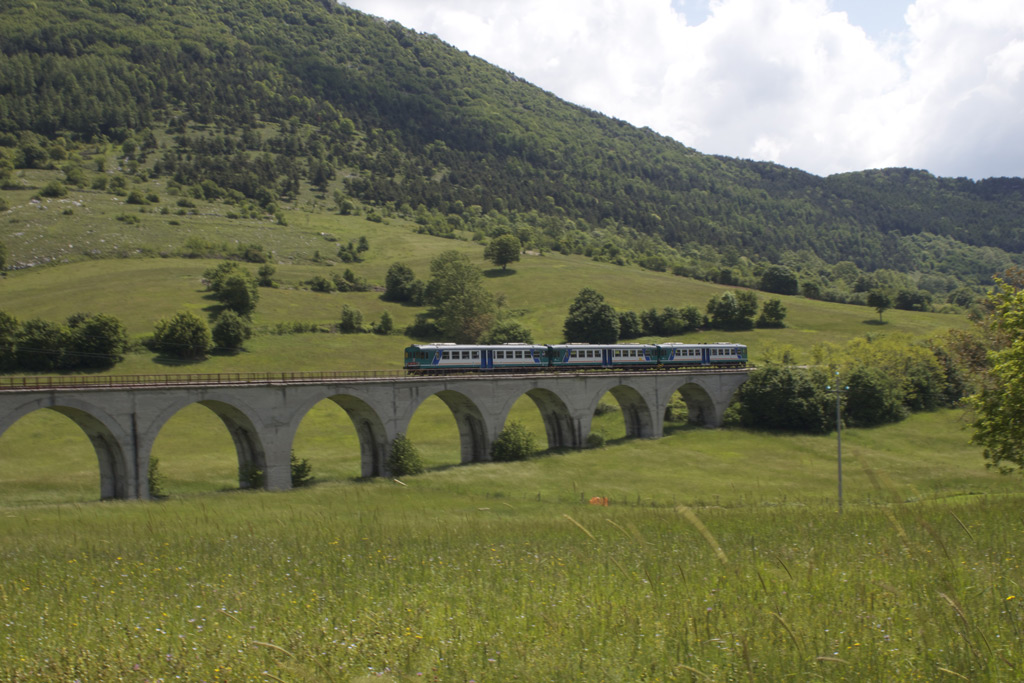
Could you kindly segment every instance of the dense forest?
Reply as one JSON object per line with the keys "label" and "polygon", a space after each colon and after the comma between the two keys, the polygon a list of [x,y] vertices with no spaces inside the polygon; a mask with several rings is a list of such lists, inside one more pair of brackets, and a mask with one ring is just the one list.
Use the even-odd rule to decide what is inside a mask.
{"label": "dense forest", "polygon": [[101,140],[119,145],[126,160],[148,160],[147,172],[166,177],[211,199],[225,196],[272,213],[305,183],[326,193],[331,182],[340,212],[357,205],[415,219],[424,231],[441,235],[461,228],[490,236],[514,231],[524,244],[733,284],[752,284],[768,264],[781,264],[799,274],[806,295],[839,300],[889,282],[946,302],[959,290],[988,284],[993,273],[1023,262],[1024,179],[1006,178],[979,180],[939,178],[921,170],[887,169],[822,177],[773,164],[705,155],[661,135],[571,104],[439,40],[325,0],[34,0],[7,0],[0,9],[0,180],[9,181],[11,169],[60,167],[62,147]]}

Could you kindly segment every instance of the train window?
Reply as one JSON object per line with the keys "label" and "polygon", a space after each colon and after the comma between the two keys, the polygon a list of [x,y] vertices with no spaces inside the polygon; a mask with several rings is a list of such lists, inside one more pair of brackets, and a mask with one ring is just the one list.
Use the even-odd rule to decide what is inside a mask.
{"label": "train window", "polygon": [[614,350],[614,357],[619,358],[617,357],[622,357],[622,350],[618,349]]}
{"label": "train window", "polygon": [[472,352],[472,358],[478,360],[480,359],[480,351],[476,350]]}
{"label": "train window", "polygon": [[442,360],[448,360],[450,356],[450,352],[448,351],[442,351],[442,352],[441,356]]}

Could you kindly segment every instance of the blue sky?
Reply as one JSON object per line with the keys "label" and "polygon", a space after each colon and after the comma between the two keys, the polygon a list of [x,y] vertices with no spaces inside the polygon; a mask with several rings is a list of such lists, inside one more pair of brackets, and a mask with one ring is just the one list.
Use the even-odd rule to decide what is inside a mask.
{"label": "blue sky", "polygon": [[889,166],[906,166],[954,177],[1024,176],[1024,10],[1017,0],[346,0],[349,6],[443,38],[446,42],[510,71],[564,99],[667,135],[702,152],[771,161],[821,175]]}

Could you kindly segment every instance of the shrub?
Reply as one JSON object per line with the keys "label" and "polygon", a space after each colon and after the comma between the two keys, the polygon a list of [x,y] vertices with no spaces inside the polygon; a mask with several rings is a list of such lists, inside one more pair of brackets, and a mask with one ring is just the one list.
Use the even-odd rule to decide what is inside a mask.
{"label": "shrub", "polygon": [[306,282],[312,291],[326,293],[334,292],[334,285],[331,280],[321,275],[317,275]]}
{"label": "shrub", "polygon": [[847,379],[846,402],[844,414],[844,421],[851,426],[870,427],[900,421],[906,417],[907,411],[902,402],[903,398],[898,377],[874,367],[860,366],[853,370]]}
{"label": "shrub", "polygon": [[182,311],[177,313],[169,319],[162,319],[157,322],[154,334],[154,344],[157,351],[166,356],[184,359],[201,359],[209,352],[212,342],[210,331],[205,321],[189,311]]}
{"label": "shrub", "polygon": [[160,499],[168,497],[164,488],[165,478],[160,469],[159,464],[159,460],[155,455],[151,455],[147,475],[147,486],[150,499]]}
{"label": "shrub", "polygon": [[226,309],[218,315],[212,331],[212,338],[214,343],[219,349],[235,351],[241,348],[246,340],[252,338],[252,327],[248,321],[231,309]]}
{"label": "shrub", "polygon": [[67,189],[62,183],[54,179],[41,189],[39,193],[40,197],[57,198],[67,196]]}
{"label": "shrub", "polygon": [[491,450],[492,461],[505,462],[523,460],[532,456],[537,451],[534,436],[522,424],[516,421],[509,421],[501,432],[493,444]]}
{"label": "shrub", "polygon": [[831,430],[834,419],[834,401],[824,388],[828,383],[822,374],[781,366],[770,366],[752,373],[739,391],[741,424],[747,428],[779,430],[813,433],[827,433]]}
{"label": "shrub", "polygon": [[386,464],[388,472],[392,477],[399,477],[419,474],[424,471],[422,460],[417,448],[404,434],[398,434],[392,443],[391,451]]}
{"label": "shrub", "polygon": [[292,450],[290,458],[291,482],[293,488],[303,487],[312,484],[314,480],[312,473],[312,466],[307,459],[298,459]]}

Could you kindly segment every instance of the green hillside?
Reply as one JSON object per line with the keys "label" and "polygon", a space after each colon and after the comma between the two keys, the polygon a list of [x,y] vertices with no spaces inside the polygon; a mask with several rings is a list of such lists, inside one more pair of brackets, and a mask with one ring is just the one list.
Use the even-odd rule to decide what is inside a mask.
{"label": "green hillside", "polygon": [[[95,169],[103,168],[102,190],[124,198],[133,188],[177,209],[167,195],[215,203],[224,215],[270,217],[301,225],[303,209],[372,211],[377,215],[407,217],[428,233],[446,235],[466,229],[484,238],[512,230],[535,249],[582,254],[601,261],[633,264],[724,283],[755,285],[765,264],[778,261],[798,272],[813,297],[863,303],[865,291],[879,285],[924,293],[936,304],[944,303],[961,285],[984,286],[993,273],[1019,262],[1024,240],[1019,221],[1024,180],[942,179],[921,171],[890,169],[822,178],[770,164],[708,156],[656,134],[569,104],[438,40],[329,2],[265,1],[174,3],[13,1],[0,8],[0,153],[7,161],[1,197],[10,206],[23,206],[19,186],[32,193],[46,187],[31,170],[53,168],[65,186],[96,187]],[[115,224],[97,230],[117,234],[116,244],[85,239],[47,251],[19,213],[0,232],[15,268],[54,259],[178,248],[194,223],[184,219],[157,240]],[[278,241],[258,230],[259,243],[277,251]]]}

